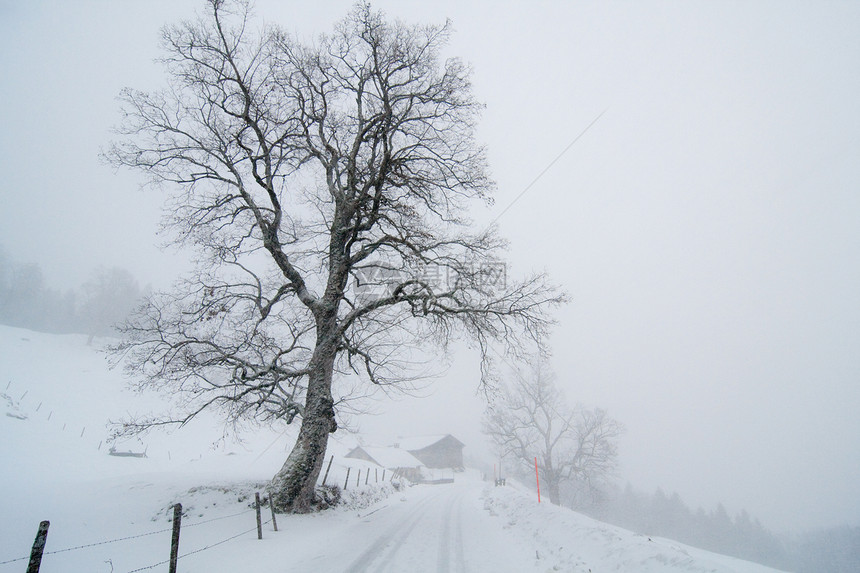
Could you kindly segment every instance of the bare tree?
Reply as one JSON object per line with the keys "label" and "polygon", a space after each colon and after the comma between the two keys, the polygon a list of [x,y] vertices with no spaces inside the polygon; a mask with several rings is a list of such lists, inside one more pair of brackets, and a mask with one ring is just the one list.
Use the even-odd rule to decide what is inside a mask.
{"label": "bare tree", "polygon": [[472,97],[468,68],[455,58],[440,62],[439,53],[450,27],[393,23],[361,4],[327,36],[310,45],[299,43],[272,25],[253,33],[246,1],[208,0],[206,14],[197,20],[166,28],[163,35],[168,86],[158,92],[123,91],[123,136],[105,154],[116,165],[141,169],[171,193],[165,224],[177,242],[195,246],[200,264],[174,291],[152,296],[146,309],[126,326],[124,341],[115,348],[142,387],[168,390],[177,400],[177,411],[165,417],[128,421],[130,431],[186,421],[207,408],[220,408],[229,421],[302,421],[296,444],[272,483],[276,508],[296,512],[310,510],[329,434],[336,430],[336,374],[360,376],[368,386],[394,384],[417,375],[412,352],[465,336],[481,351],[484,375],[490,370],[490,345],[502,340],[510,351],[525,347],[528,339],[539,342],[552,321],[547,311],[565,298],[542,274],[517,282],[506,280],[498,253],[504,244],[493,228],[475,234],[465,214],[475,202],[488,202],[494,185],[487,174],[484,150],[474,141],[474,126],[481,107]]}
{"label": "bare tree", "polygon": [[580,406],[569,408],[554,383],[554,377],[538,359],[526,375],[514,369],[513,382],[502,388],[498,399],[488,408],[483,421],[484,430],[498,448],[501,455],[511,458],[525,471],[533,471],[536,457],[542,488],[554,504],[559,504],[561,485],[574,484],[581,488],[594,486],[611,474],[616,467],[617,453],[616,441],[623,431],[622,425],[611,418],[601,409],[589,410]]}

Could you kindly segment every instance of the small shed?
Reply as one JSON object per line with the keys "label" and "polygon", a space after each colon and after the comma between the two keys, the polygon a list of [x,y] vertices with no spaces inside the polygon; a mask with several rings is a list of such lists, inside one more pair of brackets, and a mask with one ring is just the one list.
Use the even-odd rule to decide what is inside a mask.
{"label": "small shed", "polygon": [[394,447],[406,451],[419,460],[428,468],[443,468],[464,469],[462,449],[466,446],[450,434],[417,437],[401,438]]}
{"label": "small shed", "polygon": [[359,446],[347,453],[345,457],[365,460],[376,464],[390,471],[395,472],[405,477],[410,481],[417,482],[422,478],[421,470],[423,463],[410,453],[401,449],[390,447],[367,447]]}

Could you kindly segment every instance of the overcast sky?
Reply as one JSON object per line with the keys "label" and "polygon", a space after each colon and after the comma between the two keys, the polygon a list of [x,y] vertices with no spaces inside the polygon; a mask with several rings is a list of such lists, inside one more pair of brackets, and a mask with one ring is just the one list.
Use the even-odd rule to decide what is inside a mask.
{"label": "overcast sky", "polygon": [[[711,508],[721,500],[732,514],[745,508],[775,530],[860,523],[860,219],[860,3],[856,2],[458,2],[375,2],[391,16],[410,21],[453,21],[456,32],[448,52],[473,64],[475,91],[487,105],[480,131],[499,187],[495,207],[474,216],[481,223],[499,217],[502,233],[511,239],[510,274],[546,269],[570,294],[573,302],[559,313],[553,364],[569,401],[604,407],[629,430],[621,442],[621,477],[639,488],[676,491],[690,504]],[[125,266],[143,282],[163,286],[182,268],[182,254],[157,250],[160,194],[138,190],[140,176],[102,166],[97,157],[118,120],[117,94],[122,87],[155,88],[163,76],[154,62],[160,26],[192,14],[201,2],[107,1],[49,2],[0,0],[0,244],[16,260],[38,262],[53,288],[77,287],[97,265]],[[381,405],[384,414],[360,425],[377,434],[393,424],[405,433],[455,432],[467,443],[478,441],[477,362],[463,351],[429,398]],[[259,0],[256,14],[304,37],[327,30],[350,9],[351,3]],[[559,154],[601,113],[600,119],[558,159]]]}

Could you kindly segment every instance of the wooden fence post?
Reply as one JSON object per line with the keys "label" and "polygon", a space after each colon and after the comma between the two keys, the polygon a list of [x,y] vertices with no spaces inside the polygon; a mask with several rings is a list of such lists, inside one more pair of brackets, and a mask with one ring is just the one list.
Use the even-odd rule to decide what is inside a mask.
{"label": "wooden fence post", "polygon": [[344,491],[346,491],[348,486],[349,477],[350,469],[352,469],[348,467],[347,470],[347,472],[344,484]]}
{"label": "wooden fence post", "polygon": [[385,480],[385,475],[386,469],[384,468],[383,467],[382,478],[383,483]]}
{"label": "wooden fence post", "polygon": [[182,507],[181,503],[174,504],[173,525],[169,565],[169,573],[176,573],[178,554],[182,511]]}
{"label": "wooden fence post", "polygon": [[332,455],[326,469],[322,483],[322,486],[325,486],[327,478],[329,474],[329,471],[331,467],[333,460],[334,455]]}
{"label": "wooden fence post", "polygon": [[260,499],[259,492],[255,492],[255,501],[256,519],[257,527],[258,539],[262,539],[262,533],[261,512],[260,508],[261,504]]}
{"label": "wooden fence post", "polygon": [[365,485],[368,485],[369,477],[369,467],[367,470],[365,482]]}
{"label": "wooden fence post", "polygon": [[375,482],[378,483],[379,479],[378,468],[375,468]]}
{"label": "wooden fence post", "polygon": [[356,487],[359,487],[360,485],[360,479],[361,469],[359,468],[356,478]]}
{"label": "wooden fence post", "polygon": [[273,497],[270,491],[269,496],[269,503],[274,531],[277,532],[278,528],[274,508]]}
{"label": "wooden fence post", "polygon": [[46,539],[50,522],[48,521],[42,521],[39,526],[35,540],[32,548],[28,567],[26,571],[28,573],[38,573],[40,568],[42,556],[46,542]]}

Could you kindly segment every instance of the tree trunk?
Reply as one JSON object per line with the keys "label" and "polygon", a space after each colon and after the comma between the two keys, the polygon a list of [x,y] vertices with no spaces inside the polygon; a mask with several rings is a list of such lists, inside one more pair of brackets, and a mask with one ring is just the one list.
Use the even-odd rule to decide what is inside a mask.
{"label": "tree trunk", "polygon": [[549,498],[550,502],[555,505],[560,505],[560,491],[559,480],[556,476],[549,472],[545,473],[544,485],[546,494]]}
{"label": "tree trunk", "polygon": [[315,497],[315,488],[325,456],[329,432],[334,432],[337,428],[333,406],[331,387],[334,358],[334,354],[320,358],[318,367],[314,368],[309,378],[305,408],[297,441],[282,468],[272,479],[272,494],[274,506],[279,512],[306,513],[312,511]]}
{"label": "tree trunk", "polygon": [[[275,506],[279,510],[294,513],[307,513],[313,509],[315,498],[315,488],[325,457],[328,435],[336,431],[337,427],[331,390],[333,373],[340,337],[338,326],[338,308],[349,273],[343,255],[346,233],[332,231],[330,254],[330,272],[325,294],[315,314],[316,330],[316,345],[312,359],[305,405],[300,431],[296,442],[284,465],[271,481]],[[334,216],[336,221],[341,221],[344,217],[339,205]],[[347,227],[342,224],[334,227],[342,229]]]}

